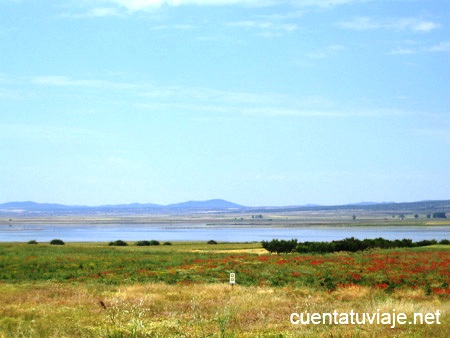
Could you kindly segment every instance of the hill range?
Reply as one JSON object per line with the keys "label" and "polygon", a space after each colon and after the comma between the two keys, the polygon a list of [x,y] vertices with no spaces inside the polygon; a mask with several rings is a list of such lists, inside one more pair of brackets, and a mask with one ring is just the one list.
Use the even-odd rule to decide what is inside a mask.
{"label": "hill range", "polygon": [[171,214],[214,213],[275,213],[298,212],[306,211],[313,212],[328,212],[333,211],[338,212],[342,212],[355,210],[368,212],[419,213],[450,212],[450,200],[436,200],[398,203],[394,202],[384,202],[380,203],[372,202],[363,202],[351,204],[326,206],[322,205],[278,206],[269,206],[251,207],[238,204],[221,199],[212,199],[203,201],[190,201],[179,203],[165,205],[150,203],[143,204],[139,203],[94,206],[68,205],[48,203],[39,203],[30,201],[22,202],[11,202],[0,204],[0,215],[7,216],[11,215],[20,216],[83,215],[94,215],[98,214],[119,215]]}

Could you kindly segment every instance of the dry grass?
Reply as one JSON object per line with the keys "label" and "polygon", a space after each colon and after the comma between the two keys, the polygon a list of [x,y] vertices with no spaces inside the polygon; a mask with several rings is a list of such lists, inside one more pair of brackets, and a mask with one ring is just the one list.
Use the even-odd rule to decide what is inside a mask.
{"label": "dry grass", "polygon": [[247,249],[231,249],[215,250],[199,249],[195,249],[191,250],[191,252],[212,253],[227,253],[236,254],[243,253],[256,254],[260,255],[267,254],[267,250],[262,248],[251,248]]}
{"label": "dry grass", "polygon": [[446,225],[450,225],[450,221],[445,219],[444,220],[432,221],[428,221],[424,224],[427,225],[439,225],[441,226]]}
{"label": "dry grass", "polygon": [[[173,243],[175,245],[146,248],[134,246],[112,249],[101,244],[90,243],[68,245],[56,248],[49,245],[30,246],[13,244],[3,245],[1,265],[3,277],[0,282],[0,338],[21,337],[285,337],[447,337],[450,330],[450,297],[442,285],[443,292],[428,292],[427,288],[402,283],[401,287],[382,290],[373,286],[358,286],[353,283],[341,283],[340,275],[362,270],[366,261],[358,254],[336,254],[327,264],[315,266],[307,256],[306,264],[299,264],[295,257],[269,255],[265,257],[247,254],[261,249],[259,243],[209,245],[205,243]],[[404,312],[410,317],[416,312],[426,314],[441,311],[441,324],[424,325],[382,325],[372,324],[350,325],[310,324],[292,325],[289,320],[291,313],[348,313],[352,310],[356,313],[391,313],[395,309],[396,313]],[[430,249],[406,250],[400,255],[404,264],[421,264],[425,274],[412,274],[408,280],[419,278],[430,282],[432,288],[446,282],[448,255],[444,249]],[[325,280],[325,268],[333,275],[332,287],[323,286],[319,283],[299,283],[292,273],[308,273],[313,278]],[[226,282],[227,278],[212,278],[205,272],[214,271],[219,264],[220,275],[227,277],[231,268],[238,273],[238,284],[233,289]],[[232,257],[232,266],[220,252],[239,252],[241,257]],[[384,266],[390,256],[378,251]],[[335,262],[347,262],[346,258],[352,258],[346,266]],[[429,255],[429,250],[439,250],[436,255]],[[153,281],[136,277],[154,277]],[[191,253],[194,249],[208,254]],[[424,263],[422,257],[433,257]],[[330,257],[317,255],[314,259]],[[442,270],[431,269],[432,264]],[[199,276],[190,279],[185,276]],[[288,281],[282,284],[282,278]]]}
{"label": "dry grass", "polygon": [[[0,337],[196,337],[426,337],[447,337],[450,326],[450,303],[447,298],[426,295],[420,290],[395,292],[391,295],[376,289],[364,287],[343,288],[334,292],[316,291],[307,288],[233,287],[221,284],[191,285],[146,284],[123,287],[76,285],[42,284],[35,285],[22,285],[0,284]],[[356,312],[390,312],[394,310],[408,314],[441,311],[441,325],[405,325],[392,329],[387,325],[292,325],[289,320],[291,312],[331,312],[335,310],[348,313],[352,309]]]}

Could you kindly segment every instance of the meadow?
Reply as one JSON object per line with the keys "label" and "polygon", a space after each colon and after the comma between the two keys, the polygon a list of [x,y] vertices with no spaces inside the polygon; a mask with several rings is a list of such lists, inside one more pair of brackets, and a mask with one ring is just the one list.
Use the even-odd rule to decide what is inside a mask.
{"label": "meadow", "polygon": [[[270,254],[258,243],[224,243],[213,245],[202,243],[176,243],[172,245],[140,246],[111,247],[106,243],[71,243],[64,245],[5,243],[0,244],[0,337],[447,337],[450,330],[450,245],[439,245],[419,248],[375,249],[353,253],[342,252],[331,254]],[[394,326],[385,324],[307,324],[293,325],[290,321],[291,313],[327,313],[335,311],[342,312],[375,313],[404,313],[410,318],[416,313],[441,313],[439,323],[406,324]],[[228,284],[230,272],[236,273],[236,285],[232,287]]]}

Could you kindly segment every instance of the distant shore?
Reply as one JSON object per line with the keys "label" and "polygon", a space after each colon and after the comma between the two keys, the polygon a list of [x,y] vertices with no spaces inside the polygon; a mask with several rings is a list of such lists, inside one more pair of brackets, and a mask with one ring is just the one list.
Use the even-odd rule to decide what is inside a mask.
{"label": "distant shore", "polygon": [[11,226],[23,224],[65,224],[69,225],[78,224],[91,224],[95,225],[108,224],[144,224],[149,225],[153,224],[158,225],[198,225],[214,227],[293,227],[316,226],[428,226],[443,226],[450,225],[450,219],[432,219],[408,217],[404,218],[381,217],[376,215],[364,215],[354,219],[349,215],[314,214],[305,213],[307,214],[271,215],[266,215],[262,218],[254,219],[252,215],[244,214],[230,214],[206,215],[202,214],[184,215],[82,215],[33,216],[0,217],[0,225],[7,225]]}

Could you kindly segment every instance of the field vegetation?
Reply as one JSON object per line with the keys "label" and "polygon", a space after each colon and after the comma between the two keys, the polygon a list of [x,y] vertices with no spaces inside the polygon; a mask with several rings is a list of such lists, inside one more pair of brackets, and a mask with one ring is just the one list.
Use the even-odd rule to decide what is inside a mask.
{"label": "field vegetation", "polygon": [[[352,253],[344,252],[317,254],[310,253],[270,254],[258,243],[219,243],[215,246],[204,243],[174,243],[170,245],[140,245],[110,246],[106,243],[68,243],[64,245],[8,243],[0,244],[0,337],[447,337],[450,330],[450,245],[437,245],[416,248],[374,249]],[[414,312],[429,313],[441,312],[440,324],[398,325],[394,328],[382,324],[316,325],[292,325],[289,319],[290,313],[348,311],[373,313],[378,311],[391,313],[393,309],[411,316]],[[236,285],[232,288],[228,282],[230,272],[236,273]]]}
{"label": "field vegetation", "polygon": [[353,237],[352,237],[341,240],[334,240],[330,242],[313,242],[309,241],[303,242],[299,242],[295,239],[287,240],[282,240],[274,239],[270,241],[262,241],[263,248],[272,253],[289,253],[293,252],[306,253],[322,253],[345,252],[353,252],[362,251],[370,249],[383,248],[407,248],[428,246],[437,244],[441,244],[445,245],[450,244],[450,240],[441,240],[439,243],[435,240],[425,240],[414,242],[410,239],[394,240],[388,240],[381,238],[359,240]]}

